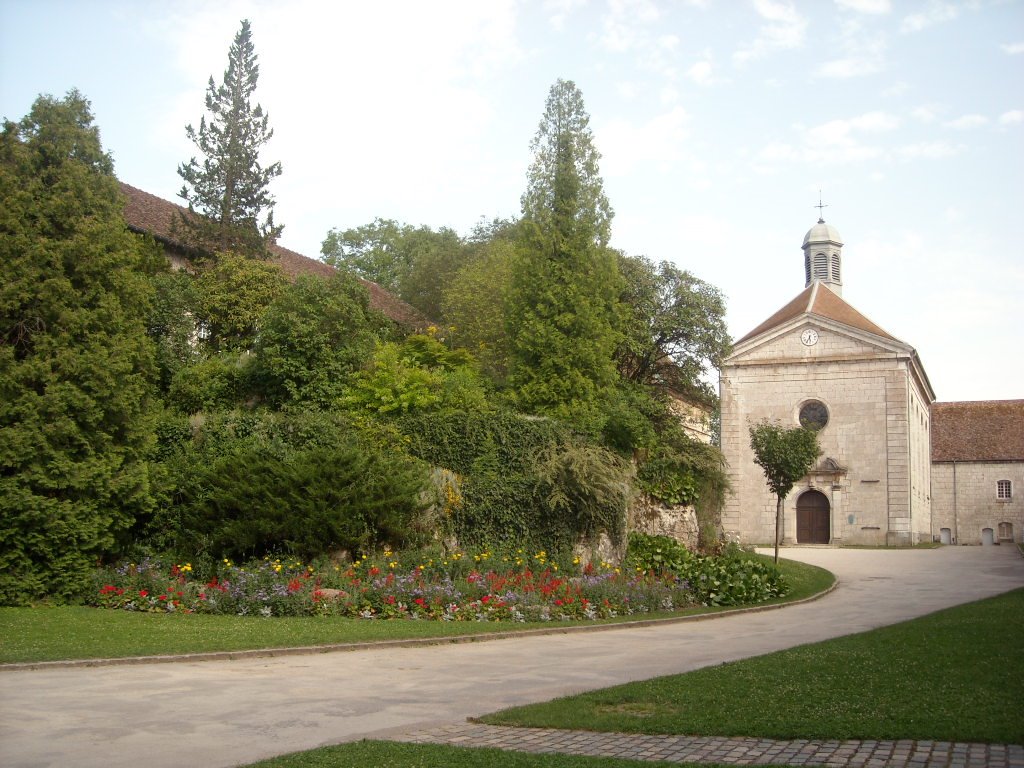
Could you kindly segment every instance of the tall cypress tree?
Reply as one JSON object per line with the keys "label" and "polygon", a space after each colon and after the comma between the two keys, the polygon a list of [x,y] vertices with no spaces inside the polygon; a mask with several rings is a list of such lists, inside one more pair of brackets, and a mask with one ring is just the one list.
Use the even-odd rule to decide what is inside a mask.
{"label": "tall cypress tree", "polygon": [[617,342],[616,319],[619,279],[615,256],[607,247],[612,215],[598,170],[599,153],[595,150],[581,93],[572,81],[559,80],[551,89],[540,126],[531,146],[534,156],[528,176],[528,187],[522,199],[521,256],[514,265],[507,320],[510,340],[510,380],[522,407],[529,411],[588,419],[601,395],[615,382],[616,372],[613,357]]}
{"label": "tall cypress tree", "polygon": [[0,604],[18,604],[44,598],[71,599],[88,586],[91,567],[151,504],[146,454],[152,440],[153,351],[144,326],[151,290],[142,269],[141,242],[127,230],[123,217],[124,205],[108,154],[103,152],[87,101],[75,90],[62,100],[41,96],[21,123],[5,122],[0,140],[0,259],[4,269],[0,288]]}
{"label": "tall cypress tree", "polygon": [[[264,255],[267,246],[279,236],[283,228],[274,224],[273,209],[275,202],[268,189],[270,181],[281,174],[281,164],[276,162],[264,168],[259,163],[259,150],[273,137],[273,130],[268,127],[269,118],[259,103],[252,105],[252,97],[258,81],[259,68],[252,41],[249,20],[244,20],[229,50],[228,67],[219,86],[210,78],[205,102],[210,120],[204,114],[196,131],[191,124],[186,127],[186,134],[204,156],[201,164],[194,156],[177,170],[185,183],[178,195],[187,202],[190,211],[200,215],[183,217],[179,224],[191,245],[206,251],[232,251],[248,255]],[[265,210],[266,218],[259,221]]]}

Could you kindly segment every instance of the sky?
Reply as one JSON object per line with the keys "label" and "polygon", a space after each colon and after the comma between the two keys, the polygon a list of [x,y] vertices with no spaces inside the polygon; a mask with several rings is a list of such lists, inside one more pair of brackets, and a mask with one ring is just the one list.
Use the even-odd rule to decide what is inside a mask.
{"label": "sky", "polygon": [[802,239],[821,211],[843,237],[843,297],[871,320],[918,351],[939,401],[1024,398],[1024,0],[679,0],[415,1],[411,2],[0,0],[0,117],[20,120],[40,93],[61,96],[76,87],[90,100],[102,140],[122,181],[178,203],[178,166],[197,153],[184,131],[202,117],[207,81],[223,77],[229,47],[242,19],[249,18],[261,72],[256,95],[276,134],[260,155],[264,164],[281,161],[284,173],[272,183],[282,245],[315,258],[327,233],[384,218],[467,233],[481,220],[518,216],[534,136],[551,86],[560,78],[577,83],[589,113],[607,195],[614,209],[612,247],[684,268],[723,291],[732,338],[740,338],[804,289]]}

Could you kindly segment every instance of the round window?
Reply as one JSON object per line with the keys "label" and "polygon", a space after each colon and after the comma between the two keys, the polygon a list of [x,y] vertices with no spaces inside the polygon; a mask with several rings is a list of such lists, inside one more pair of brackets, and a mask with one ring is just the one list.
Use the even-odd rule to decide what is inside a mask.
{"label": "round window", "polygon": [[829,413],[827,407],[819,401],[812,400],[805,403],[801,408],[799,414],[799,423],[805,428],[816,432],[821,430],[827,425],[829,418]]}

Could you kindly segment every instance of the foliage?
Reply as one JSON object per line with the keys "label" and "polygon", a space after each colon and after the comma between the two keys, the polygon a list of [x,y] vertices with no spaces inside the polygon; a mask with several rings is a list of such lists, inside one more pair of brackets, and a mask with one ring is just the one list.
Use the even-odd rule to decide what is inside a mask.
{"label": "foliage", "polygon": [[328,278],[303,275],[287,286],[264,313],[256,350],[257,361],[256,380],[261,390],[272,404],[305,403],[327,408],[344,394],[349,379],[372,354],[377,340],[387,322],[370,308],[367,290],[353,277],[340,272]]}
{"label": "foliage", "polygon": [[461,475],[469,475],[475,472],[490,471],[511,475],[527,473],[533,466],[534,458],[551,446],[567,442],[573,433],[565,424],[552,420],[531,418],[507,411],[486,412],[476,411],[411,414],[398,420],[398,427],[408,439],[410,452],[434,466],[443,467]]}
{"label": "foliage", "polygon": [[768,487],[777,498],[775,549],[775,558],[777,562],[783,503],[785,498],[799,479],[806,475],[821,452],[816,433],[812,430],[801,427],[787,429],[778,424],[765,421],[750,427],[750,444],[754,454],[754,461],[763,469]]}
{"label": "foliage", "polygon": [[551,448],[538,459],[537,475],[549,515],[584,541],[594,542],[601,533],[606,534],[614,545],[621,543],[624,537],[627,511],[632,498],[632,465],[610,451],[592,444],[576,442],[567,445]]}
{"label": "foliage", "polygon": [[144,328],[151,293],[143,271],[145,258],[141,241],[125,229],[122,203],[109,155],[103,153],[87,100],[74,90],[62,100],[43,95],[20,123],[5,122],[0,142],[0,257],[5,275],[0,287],[0,604],[18,604],[50,596],[62,601],[75,598],[91,565],[151,502],[145,455],[152,441],[150,402],[154,378],[153,350]]}
{"label": "foliage", "polygon": [[419,534],[418,519],[425,506],[426,468],[386,440],[359,430],[337,415],[298,411],[278,414],[258,412],[215,415],[196,422],[193,439],[168,450],[176,503],[172,516],[156,522],[155,529],[171,527],[176,551],[234,557],[259,555],[277,551],[309,558],[340,550],[359,551],[384,542],[400,543],[415,542]]}
{"label": "foliage", "polygon": [[481,367],[496,383],[504,381],[508,368],[509,346],[506,331],[506,306],[511,287],[512,267],[516,254],[515,243],[506,239],[496,239],[479,248],[475,255],[453,275],[444,292],[441,316],[451,329],[451,335],[455,343],[471,351],[480,362]]}
{"label": "foliage", "polygon": [[199,315],[200,301],[195,279],[191,274],[184,270],[173,271],[168,268],[149,276],[154,290],[154,297],[147,320],[147,330],[154,343],[160,391],[166,393],[174,377],[181,369],[201,360],[202,351],[198,342],[196,319]]}
{"label": "foliage", "polygon": [[326,263],[346,268],[396,294],[430,318],[441,318],[442,295],[446,285],[464,261],[466,252],[465,244],[454,230],[443,228],[436,231],[427,226],[415,227],[392,220],[378,218],[369,224],[342,231],[332,228],[323,242],[321,252]]}
{"label": "foliage", "polygon": [[436,409],[486,410],[487,396],[471,356],[463,350],[450,350],[432,334],[413,334],[400,343],[390,342],[379,345],[370,367],[357,375],[344,403],[380,414],[408,413],[413,411]]}
{"label": "foliage", "polygon": [[254,346],[263,313],[272,302],[284,292],[289,282],[278,265],[231,253],[221,253],[215,263],[201,270],[195,282],[198,298],[198,319],[202,324],[207,345],[214,351],[249,350]]}
{"label": "foliage", "polygon": [[545,112],[530,146],[533,157],[528,173],[528,187],[522,198],[523,219],[533,220],[544,229],[565,231],[566,223],[558,219],[568,218],[581,226],[592,245],[603,248],[610,242],[613,212],[604,191],[599,169],[600,154],[594,146],[589,116],[584,106],[582,94],[574,82],[560,79],[551,87],[545,106]]}
{"label": "foliage", "polygon": [[[244,19],[229,50],[228,66],[219,87],[210,76],[205,102],[211,120],[202,115],[198,131],[188,124],[186,134],[203,155],[202,164],[194,157],[179,166],[178,172],[184,182],[180,195],[199,216],[183,216],[178,223],[190,241],[207,251],[261,255],[265,253],[266,245],[275,241],[283,229],[273,223],[274,200],[268,189],[269,183],[282,172],[278,161],[264,168],[259,163],[259,150],[273,137],[273,130],[268,127],[269,118],[260,105],[251,103],[259,75],[259,67],[252,43],[250,23]],[[265,210],[267,215],[263,222],[259,220]]]}
{"label": "foliage", "polygon": [[171,381],[165,401],[168,406],[187,414],[220,409],[230,409],[239,405],[246,397],[250,385],[252,358],[246,353],[227,353],[211,357],[179,370]]}
{"label": "foliage", "polygon": [[535,154],[524,198],[520,257],[514,264],[507,316],[510,351],[510,381],[520,406],[528,412],[550,414],[584,423],[594,421],[598,403],[617,378],[612,357],[619,340],[616,329],[619,280],[614,254],[606,248],[611,216],[597,172],[597,153],[593,146],[581,95],[573,83],[560,80],[551,89],[542,122],[532,146]]}
{"label": "foliage", "polygon": [[710,367],[717,368],[728,353],[730,342],[726,326],[724,297],[718,289],[668,262],[657,265],[642,257],[631,257],[620,254],[618,261],[619,271],[624,279],[623,303],[629,310],[624,326],[624,335],[615,355],[620,376],[625,380],[648,385],[658,384],[685,390],[701,385],[701,377]]}
{"label": "foliage", "polygon": [[729,606],[759,603],[787,595],[789,586],[777,566],[768,563],[738,548],[733,548],[718,556],[709,556],[692,553],[673,539],[663,536],[651,536],[634,532],[630,534],[627,561],[628,567],[644,572],[652,571],[656,573],[668,572],[686,580],[698,603],[707,606]]}

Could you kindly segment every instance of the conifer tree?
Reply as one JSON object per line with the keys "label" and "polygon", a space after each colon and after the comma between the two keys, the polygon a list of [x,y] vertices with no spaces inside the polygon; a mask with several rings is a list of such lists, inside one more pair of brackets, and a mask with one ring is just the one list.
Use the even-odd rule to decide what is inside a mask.
{"label": "conifer tree", "polygon": [[19,604],[43,598],[72,599],[89,584],[89,575],[98,557],[111,550],[117,536],[151,505],[146,453],[152,440],[153,349],[144,329],[151,291],[143,270],[142,244],[123,223],[123,204],[109,155],[103,152],[87,100],[74,90],[62,100],[41,96],[21,123],[5,122],[0,139],[0,259],[4,274],[0,286],[0,604]]}
{"label": "conifer tree", "polygon": [[[183,216],[178,226],[185,231],[185,239],[200,250],[219,252],[232,251],[248,255],[263,255],[268,244],[276,240],[283,228],[274,224],[273,209],[275,202],[268,189],[270,181],[281,174],[281,164],[276,162],[264,168],[259,163],[259,151],[274,135],[268,125],[269,119],[260,104],[252,105],[252,97],[257,85],[259,69],[252,41],[249,20],[244,20],[229,50],[228,68],[219,87],[210,77],[205,103],[211,119],[203,116],[196,131],[191,124],[186,127],[186,134],[204,156],[201,162],[194,157],[177,170],[185,183],[178,195],[187,202],[190,211],[200,216]],[[266,218],[259,221],[265,210]]]}
{"label": "conifer tree", "polygon": [[604,193],[598,167],[599,154],[594,146],[581,94],[573,82],[560,80],[551,88],[541,124],[531,146],[535,155],[528,176],[528,188],[522,199],[521,256],[514,265],[507,320],[510,344],[510,380],[523,409],[581,419],[592,417],[595,404],[616,379],[613,356],[619,336],[615,328],[619,282],[615,256],[607,247],[612,212]]}

